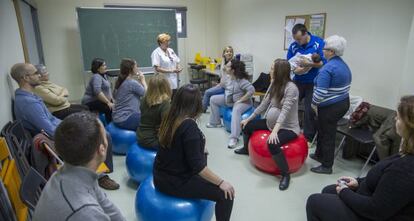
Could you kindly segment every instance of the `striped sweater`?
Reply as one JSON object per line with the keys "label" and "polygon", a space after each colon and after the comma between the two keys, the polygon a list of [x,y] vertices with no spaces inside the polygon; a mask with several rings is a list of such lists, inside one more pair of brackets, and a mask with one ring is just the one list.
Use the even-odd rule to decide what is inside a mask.
{"label": "striped sweater", "polygon": [[352,79],[352,75],[350,70],[347,64],[343,61],[341,57],[336,56],[332,58],[320,69],[319,73],[315,79],[315,84],[312,103],[320,107],[327,106],[331,105],[349,98],[349,92]]}

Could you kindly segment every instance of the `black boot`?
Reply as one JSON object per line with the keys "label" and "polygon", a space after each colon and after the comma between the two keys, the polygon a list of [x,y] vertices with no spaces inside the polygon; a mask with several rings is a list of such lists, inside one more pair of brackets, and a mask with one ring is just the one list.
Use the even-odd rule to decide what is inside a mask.
{"label": "black boot", "polygon": [[290,180],[289,167],[283,152],[281,152],[279,153],[271,156],[276,163],[281,172],[281,176],[282,176],[279,186],[279,189],[282,190],[286,190],[289,186]]}
{"label": "black boot", "polygon": [[244,130],[243,131],[243,147],[240,148],[235,150],[234,152],[237,154],[245,155],[249,155],[248,146],[249,139],[249,135],[246,134]]}
{"label": "black boot", "polygon": [[248,148],[244,147],[242,147],[233,151],[237,154],[245,155],[249,155],[249,153]]}

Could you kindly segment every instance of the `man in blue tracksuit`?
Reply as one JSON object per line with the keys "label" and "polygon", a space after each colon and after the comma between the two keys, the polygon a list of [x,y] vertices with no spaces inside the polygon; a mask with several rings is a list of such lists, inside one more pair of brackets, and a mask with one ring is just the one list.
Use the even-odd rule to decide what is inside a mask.
{"label": "man in blue tracksuit", "polygon": [[304,134],[308,141],[312,141],[313,138],[316,132],[315,127],[315,115],[311,107],[314,83],[314,79],[318,74],[319,68],[321,68],[326,61],[322,51],[324,47],[324,40],[308,32],[306,26],[302,24],[296,24],[292,30],[292,34],[295,41],[289,47],[287,55],[288,60],[298,54],[307,55],[316,53],[321,57],[321,61],[316,63],[306,61],[302,61],[300,65],[292,71],[295,75],[293,79],[297,86],[300,94],[299,97],[300,100],[304,99],[304,105],[305,109],[304,114],[304,125],[303,123]]}

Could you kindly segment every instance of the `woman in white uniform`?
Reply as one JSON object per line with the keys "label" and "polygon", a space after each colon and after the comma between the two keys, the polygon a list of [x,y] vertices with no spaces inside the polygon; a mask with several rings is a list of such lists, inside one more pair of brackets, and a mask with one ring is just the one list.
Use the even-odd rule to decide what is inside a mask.
{"label": "woman in white uniform", "polygon": [[165,33],[161,33],[163,34],[158,35],[157,40],[159,47],[154,50],[151,55],[152,65],[155,69],[155,74],[164,74],[167,79],[169,80],[171,88],[173,91],[173,97],[178,87],[178,74],[183,70],[179,65],[180,59],[174,51],[174,50],[168,47],[170,42],[171,36]]}

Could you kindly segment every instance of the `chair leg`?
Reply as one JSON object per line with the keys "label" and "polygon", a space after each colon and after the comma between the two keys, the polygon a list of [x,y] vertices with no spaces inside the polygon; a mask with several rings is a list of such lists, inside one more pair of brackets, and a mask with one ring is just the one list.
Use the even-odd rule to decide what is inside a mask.
{"label": "chair leg", "polygon": [[314,144],[318,136],[318,132],[317,131],[313,138],[311,142],[311,144],[309,148],[311,148]]}
{"label": "chair leg", "polygon": [[342,136],[344,137],[342,138],[337,150],[336,150],[335,154],[334,159],[336,159],[339,153],[343,148],[344,143],[346,136]]}
{"label": "chair leg", "polygon": [[365,168],[368,164],[376,150],[376,146],[374,146],[370,154],[361,170],[358,176],[358,178],[360,177],[365,169]]}

